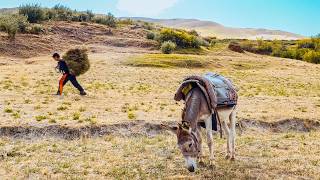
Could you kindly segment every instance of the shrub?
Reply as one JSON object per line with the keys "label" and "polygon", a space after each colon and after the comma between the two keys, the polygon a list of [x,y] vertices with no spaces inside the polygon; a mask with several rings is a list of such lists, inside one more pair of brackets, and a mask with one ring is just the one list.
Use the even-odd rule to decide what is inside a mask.
{"label": "shrub", "polygon": [[5,31],[8,35],[9,39],[11,40],[15,39],[15,36],[18,31],[23,32],[25,31],[28,23],[27,21],[27,17],[21,15],[15,14],[11,14],[13,15],[4,15],[0,16],[0,30]]}
{"label": "shrub", "polygon": [[258,45],[257,49],[257,53],[262,54],[269,55],[271,54],[273,50],[272,47],[272,43],[264,41],[265,40],[259,40],[261,39],[257,40]]}
{"label": "shrub", "polygon": [[168,41],[174,42],[178,47],[185,48],[200,48],[201,42],[198,37],[191,34],[183,30],[176,30],[168,28],[163,28],[160,32],[158,40],[161,43]]}
{"label": "shrub", "polygon": [[55,5],[52,9],[53,13],[53,19],[64,21],[68,21],[72,19],[73,13],[73,11],[69,8],[60,4]]}
{"label": "shrub", "polygon": [[198,32],[196,30],[192,30],[188,32],[190,33],[190,34],[195,36],[199,36]]}
{"label": "shrub", "polygon": [[45,12],[45,20],[57,19],[56,18],[57,15],[55,10],[53,9],[46,9]]}
{"label": "shrub", "polygon": [[298,48],[302,48],[315,49],[316,45],[315,44],[312,40],[313,39],[306,39],[302,40],[299,40],[298,43]]}
{"label": "shrub", "polygon": [[148,32],[146,37],[148,38],[146,39],[154,40],[155,38],[155,33],[153,32]]}
{"label": "shrub", "polygon": [[118,24],[129,25],[133,25],[134,23],[134,21],[132,19],[128,18],[124,19],[118,20]]}
{"label": "shrub", "polygon": [[144,22],[142,26],[143,28],[149,30],[153,30],[154,29],[154,25],[153,24],[148,22]]}
{"label": "shrub", "polygon": [[308,52],[308,49],[296,49],[295,54],[295,59],[302,60],[303,60],[304,55]]}
{"label": "shrub", "polygon": [[165,41],[167,42],[163,42],[161,46],[161,49],[162,53],[166,54],[170,54],[175,50],[176,46],[176,44],[174,42],[170,41]]}
{"label": "shrub", "polygon": [[91,10],[87,10],[86,13],[88,16],[88,21],[92,21],[95,15]]}
{"label": "shrub", "polygon": [[27,4],[19,7],[19,14],[24,15],[22,16],[27,16],[29,22],[32,23],[38,23],[44,20],[45,20],[45,13],[43,9],[44,8],[41,8],[39,4]]}
{"label": "shrub", "polygon": [[309,51],[305,53],[303,57],[303,60],[308,62],[313,63],[319,64],[320,62],[320,52],[317,52],[313,50],[307,50]]}
{"label": "shrub", "polygon": [[43,26],[39,24],[34,24],[36,25],[32,25],[29,31],[29,33],[34,34],[40,34],[45,31],[44,30]]}
{"label": "shrub", "polygon": [[95,17],[93,20],[95,23],[106,25],[110,27],[116,27],[116,18],[110,13],[107,14],[109,15]]}
{"label": "shrub", "polygon": [[243,50],[238,42],[231,41],[228,46],[228,50],[229,49],[232,51],[240,53],[244,53],[244,50]]}

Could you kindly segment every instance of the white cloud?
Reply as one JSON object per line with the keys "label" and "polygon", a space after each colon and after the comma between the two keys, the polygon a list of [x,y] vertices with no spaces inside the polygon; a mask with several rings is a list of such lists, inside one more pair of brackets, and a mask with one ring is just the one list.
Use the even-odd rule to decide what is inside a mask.
{"label": "white cloud", "polygon": [[123,11],[135,16],[151,16],[160,14],[160,13],[169,8],[170,8],[176,4],[179,0],[119,0],[117,6],[118,10]]}

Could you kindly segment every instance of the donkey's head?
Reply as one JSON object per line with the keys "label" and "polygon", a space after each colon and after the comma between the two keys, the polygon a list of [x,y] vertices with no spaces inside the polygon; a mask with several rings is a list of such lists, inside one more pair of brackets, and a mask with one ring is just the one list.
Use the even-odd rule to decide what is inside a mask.
{"label": "donkey's head", "polygon": [[186,161],[187,167],[190,172],[194,172],[196,168],[196,157],[197,159],[200,153],[201,143],[200,135],[198,131],[194,132],[191,128],[189,123],[187,122],[183,122],[183,123],[173,127],[166,126],[169,130],[173,131],[177,136],[178,143],[177,144],[180,150]]}

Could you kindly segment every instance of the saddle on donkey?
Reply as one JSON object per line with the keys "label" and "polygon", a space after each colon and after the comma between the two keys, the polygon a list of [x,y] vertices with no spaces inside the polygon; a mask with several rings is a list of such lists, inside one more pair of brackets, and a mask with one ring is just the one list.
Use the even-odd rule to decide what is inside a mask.
{"label": "saddle on donkey", "polygon": [[[195,87],[199,87],[205,96],[210,110],[212,111],[213,130],[217,131],[217,123],[216,108],[219,107],[233,106],[237,104],[238,96],[235,88],[232,82],[228,79],[223,76],[216,73],[208,73],[203,76],[190,76],[184,79],[177,91],[174,98],[176,101],[185,100],[188,93]],[[202,122],[200,124],[202,127],[205,126]]]}

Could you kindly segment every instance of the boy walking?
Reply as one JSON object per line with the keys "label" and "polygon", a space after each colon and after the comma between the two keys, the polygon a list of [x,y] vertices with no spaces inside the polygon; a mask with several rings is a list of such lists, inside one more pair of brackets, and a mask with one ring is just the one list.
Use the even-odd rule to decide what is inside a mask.
{"label": "boy walking", "polygon": [[58,90],[57,95],[62,95],[64,85],[70,80],[73,86],[79,90],[80,91],[80,95],[85,96],[83,95],[87,95],[83,88],[82,87],[78,82],[75,75],[71,74],[68,67],[66,63],[60,56],[58,53],[54,53],[53,56],[52,56],[55,61],[58,61],[58,64],[56,68],[62,73],[63,73],[63,75],[60,80],[59,82],[59,86]]}

